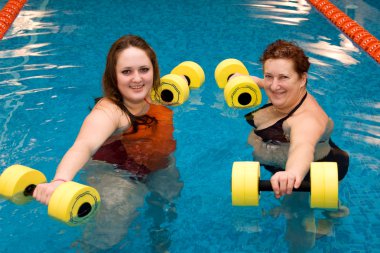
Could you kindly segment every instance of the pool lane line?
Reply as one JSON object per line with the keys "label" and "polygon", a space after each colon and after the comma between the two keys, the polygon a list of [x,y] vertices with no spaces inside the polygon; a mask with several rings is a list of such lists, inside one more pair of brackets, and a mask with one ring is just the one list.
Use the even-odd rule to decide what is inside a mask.
{"label": "pool lane line", "polygon": [[16,18],[23,7],[27,0],[9,0],[5,5],[0,11],[0,40],[2,39]]}
{"label": "pool lane line", "polygon": [[380,64],[380,41],[374,36],[369,32],[353,20],[337,7],[328,0],[309,0],[309,2],[336,26],[372,57],[376,61]]}

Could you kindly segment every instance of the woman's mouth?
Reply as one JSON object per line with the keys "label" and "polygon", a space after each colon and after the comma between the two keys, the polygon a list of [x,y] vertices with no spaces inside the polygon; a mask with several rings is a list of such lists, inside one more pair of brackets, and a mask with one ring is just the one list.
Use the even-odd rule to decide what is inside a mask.
{"label": "woman's mouth", "polygon": [[142,89],[144,86],[142,83],[141,85],[137,85],[129,86],[131,89],[136,90]]}
{"label": "woman's mouth", "polygon": [[282,96],[286,93],[283,91],[275,91],[277,92],[272,92],[272,96],[277,97],[277,98]]}

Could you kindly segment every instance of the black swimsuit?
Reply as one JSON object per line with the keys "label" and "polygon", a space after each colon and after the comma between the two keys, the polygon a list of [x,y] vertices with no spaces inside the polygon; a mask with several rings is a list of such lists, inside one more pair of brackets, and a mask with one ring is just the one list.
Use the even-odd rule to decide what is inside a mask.
{"label": "black swimsuit", "polygon": [[[257,136],[261,137],[264,142],[269,143],[285,143],[290,141],[286,138],[286,137],[283,130],[283,122],[287,120],[302,104],[306,98],[307,94],[307,92],[302,99],[296,107],[284,117],[282,118],[272,125],[264,129],[260,129],[260,130],[255,129],[254,131]],[[247,118],[247,117],[250,117],[246,115],[247,122],[249,123],[256,128],[254,124],[253,114],[252,113],[250,114],[251,118],[249,122]],[[270,103],[265,105],[257,110],[256,111],[273,105]]]}
{"label": "black swimsuit", "polygon": [[[283,122],[289,118],[302,104],[307,96],[307,92],[302,99],[292,111],[272,125],[266,128],[258,130],[254,122],[254,113],[258,111],[267,107],[272,106],[272,103],[269,103],[258,109],[245,115],[247,122],[254,127],[254,133],[258,136],[262,138],[263,142],[273,144],[287,143],[291,142],[287,139],[283,130]],[[318,162],[324,161],[333,162],[337,162],[338,166],[338,172],[339,180],[343,179],[346,174],[348,170],[349,162],[349,157],[347,153],[335,145],[330,138],[329,142],[331,149],[327,156],[322,159],[318,160]],[[271,172],[275,173],[279,171],[283,171],[285,169],[263,164],[266,169]],[[309,172],[304,179],[309,180]]]}

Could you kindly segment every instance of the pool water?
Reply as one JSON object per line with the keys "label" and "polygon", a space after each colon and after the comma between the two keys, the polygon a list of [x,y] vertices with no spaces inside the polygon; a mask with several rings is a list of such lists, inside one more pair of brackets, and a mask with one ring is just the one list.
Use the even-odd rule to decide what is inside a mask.
{"label": "pool water", "polygon": [[[378,64],[304,0],[261,1],[257,0],[180,1],[170,0],[142,1],[72,1],[42,0],[28,2],[0,44],[0,158],[1,172],[10,165],[18,163],[38,169],[51,179],[62,156],[74,141],[83,120],[101,92],[101,81],[106,55],[112,43],[123,34],[138,34],[147,40],[157,52],[162,76],[181,62],[191,60],[201,65],[206,75],[206,81],[200,89],[192,90],[188,101],[183,106],[173,107],[177,147],[170,167],[151,176],[148,183],[126,181],[122,172],[110,170],[108,166],[94,163],[87,164],[87,170],[76,177],[76,181],[91,184],[103,193],[102,200],[105,204],[112,203],[115,208],[103,208],[102,217],[82,226],[70,227],[47,216],[47,207],[34,202],[20,207],[0,198],[0,252],[292,252],[380,252],[380,206],[377,200],[380,195],[379,175],[380,117],[380,69]],[[214,71],[218,63],[227,58],[236,58],[244,62],[251,74],[261,76],[262,70],[258,60],[265,46],[279,38],[295,41],[304,48],[312,63],[309,75],[308,89],[334,121],[335,126],[332,138],[335,143],[350,154],[350,166],[348,174],[340,184],[339,197],[342,203],[349,208],[349,216],[333,219],[322,210],[308,208],[308,194],[295,193],[293,198],[278,201],[268,192],[262,193],[259,207],[237,207],[231,205],[231,168],[234,161],[252,160],[252,147],[246,143],[251,128],[244,120],[244,115],[252,109],[232,109],[225,104],[222,90],[217,87],[214,77]],[[347,1],[343,0],[330,1],[345,11],[379,39],[380,6],[378,1],[368,0]],[[270,175],[262,168],[261,177],[267,180]],[[5,4],[6,0],[0,0],[0,7]],[[346,7],[353,3],[356,8]]]}

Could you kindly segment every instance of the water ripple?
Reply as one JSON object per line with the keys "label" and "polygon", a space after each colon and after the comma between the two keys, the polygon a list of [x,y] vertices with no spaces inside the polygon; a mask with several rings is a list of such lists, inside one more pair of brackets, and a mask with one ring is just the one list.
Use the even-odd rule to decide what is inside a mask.
{"label": "water ripple", "polygon": [[[347,53],[355,52],[359,52],[359,49],[352,44],[345,36],[341,34],[340,37],[341,39],[340,46],[334,45],[327,41],[322,38],[317,42],[299,42],[300,46],[304,48],[308,51],[314,54],[335,60],[347,65],[354,65],[360,62]],[[328,66],[331,64],[328,64],[323,61],[315,59],[312,59],[312,63]]]}
{"label": "water ripple", "polygon": [[49,22],[42,22],[41,19],[47,17],[51,17],[56,11],[50,11],[42,10],[38,11],[28,10],[24,10],[19,13],[17,18],[13,23],[11,28],[4,39],[9,39],[15,37],[48,34],[53,33],[57,33],[59,30],[59,26],[53,23]]}
{"label": "water ripple", "polygon": [[35,51],[38,49],[43,48],[50,45],[50,43],[39,43],[35,44],[29,44],[22,47],[18,49],[8,50],[4,50],[0,51],[0,58],[12,58],[17,57],[36,56],[45,56],[50,55],[46,53],[53,51],[54,50],[49,50]]}
{"label": "water ripple", "polygon": [[[256,18],[265,19],[271,22],[276,24],[287,25],[292,25],[290,26],[298,25],[302,22],[308,20],[307,16],[311,10],[311,6],[307,2],[306,0],[295,0],[291,1],[256,1],[254,3],[246,5],[250,7],[256,12],[251,17]],[[303,17],[300,17],[294,15],[299,15]],[[271,12],[274,15],[270,15]],[[262,12],[262,14],[259,13]]]}

